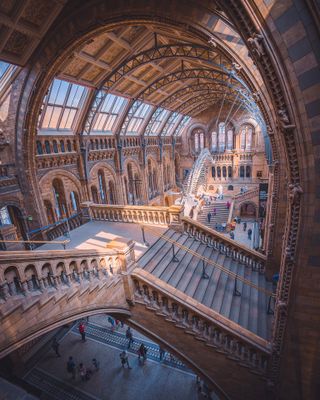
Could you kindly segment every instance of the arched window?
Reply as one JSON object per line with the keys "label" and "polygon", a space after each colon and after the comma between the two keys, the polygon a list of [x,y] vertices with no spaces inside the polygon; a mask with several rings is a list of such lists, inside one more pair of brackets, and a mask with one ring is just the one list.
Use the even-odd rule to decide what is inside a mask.
{"label": "arched window", "polygon": [[68,140],[67,143],[67,148],[68,152],[71,152],[72,150],[72,148],[70,140]]}
{"label": "arched window", "polygon": [[212,168],[212,177],[215,178],[216,174],[216,170],[214,166]]}
{"label": "arched window", "polygon": [[241,150],[245,150],[246,140],[246,130],[244,126],[241,131],[240,138],[240,148]]}
{"label": "arched window", "polygon": [[54,153],[58,153],[58,149],[57,142],[56,140],[53,140],[53,149]]}
{"label": "arched window", "polygon": [[199,145],[199,135],[197,132],[194,136],[194,149],[196,153],[198,153],[200,148]]}
{"label": "arched window", "polygon": [[240,166],[239,172],[239,176],[242,178],[244,178],[244,173],[245,171],[244,166]]}
{"label": "arched window", "polygon": [[219,165],[217,168],[217,175],[220,179],[221,175],[221,168]]}
{"label": "arched window", "polygon": [[219,152],[223,152],[225,149],[226,140],[225,129],[225,124],[224,122],[220,122],[218,126],[219,128],[219,134],[218,138],[219,146]]}
{"label": "arched window", "polygon": [[48,140],[46,140],[45,143],[45,149],[47,154],[50,154],[51,152],[50,144]]}
{"label": "arched window", "polygon": [[204,133],[202,130],[200,133],[200,150],[203,150],[204,148]]}
{"label": "arched window", "polygon": [[62,139],[60,142],[60,146],[61,152],[65,152],[65,147],[64,142]]}
{"label": "arched window", "polygon": [[55,207],[57,218],[58,220],[67,216],[67,209],[65,195],[63,183],[60,179],[56,178],[55,178],[52,183],[53,191],[55,202]]}
{"label": "arched window", "polygon": [[252,148],[252,137],[253,131],[251,127],[247,127],[246,138],[246,150],[249,150],[249,152]]}
{"label": "arched window", "polygon": [[212,132],[211,135],[211,148],[212,152],[216,152],[217,150],[217,132]]}
{"label": "arched window", "polygon": [[224,178],[228,177],[227,176],[227,171],[226,166],[223,166],[222,169],[222,173]]}
{"label": "arched window", "polygon": [[227,132],[227,150],[232,150],[233,148],[233,130],[229,129]]}
{"label": "arched window", "polygon": [[230,166],[228,166],[228,178],[232,178],[232,167]]}
{"label": "arched window", "polygon": [[43,152],[42,143],[39,141],[36,142],[37,150],[37,154],[43,154]]}
{"label": "arched window", "polygon": [[72,208],[72,209],[74,212],[78,211],[79,205],[78,197],[77,193],[76,193],[73,191],[70,192],[70,197]]}
{"label": "arched window", "polygon": [[99,191],[101,202],[101,203],[106,204],[106,190],[105,179],[104,174],[102,170],[99,170],[98,173],[98,177]]}
{"label": "arched window", "polygon": [[251,168],[248,164],[248,166],[246,166],[246,178],[250,178],[251,176]]}

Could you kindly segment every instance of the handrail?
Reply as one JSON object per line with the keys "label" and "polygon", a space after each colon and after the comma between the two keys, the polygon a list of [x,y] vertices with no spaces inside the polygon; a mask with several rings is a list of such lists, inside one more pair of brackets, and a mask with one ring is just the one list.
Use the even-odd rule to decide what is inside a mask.
{"label": "handrail", "polygon": [[160,234],[154,229],[149,226],[141,225],[145,228],[150,231],[154,234],[159,235],[159,238],[163,239],[168,242],[175,245],[175,246],[188,253],[189,253],[203,261],[207,264],[211,265],[219,269],[226,274],[237,280],[242,282],[247,285],[269,296],[275,297],[275,294],[272,292],[263,288],[262,288],[248,280],[229,270],[223,266],[212,260],[206,257],[201,255],[195,251],[194,251],[174,240],[170,238],[164,234]]}
{"label": "handrail", "polygon": [[184,222],[192,225],[199,229],[200,229],[213,236],[225,242],[229,245],[239,248],[240,250],[253,256],[260,259],[260,260],[265,262],[267,261],[267,257],[263,254],[252,249],[240,243],[228,238],[228,237],[192,219],[188,217],[185,216],[181,218],[182,223]]}
{"label": "handrail", "polygon": [[58,241],[54,241],[36,240],[0,240],[0,243],[34,243],[51,244],[60,244],[64,245],[64,246],[70,242],[70,239],[65,239],[67,240]]}
{"label": "handrail", "polygon": [[238,200],[246,197],[249,196],[253,195],[258,194],[259,190],[259,188],[254,188],[249,190],[248,190],[245,192],[236,194],[234,197],[235,200]]}
{"label": "handrail", "polygon": [[222,328],[240,339],[246,339],[247,342],[261,351],[269,355],[271,353],[270,342],[241,326],[235,323],[217,312],[198,302],[193,299],[192,303],[185,294],[177,289],[173,292],[170,286],[159,278],[158,278],[141,268],[137,268],[131,274],[132,278],[138,279],[155,288],[175,301],[180,301],[183,305],[183,307],[188,307],[204,318],[210,320],[216,324],[219,324]]}

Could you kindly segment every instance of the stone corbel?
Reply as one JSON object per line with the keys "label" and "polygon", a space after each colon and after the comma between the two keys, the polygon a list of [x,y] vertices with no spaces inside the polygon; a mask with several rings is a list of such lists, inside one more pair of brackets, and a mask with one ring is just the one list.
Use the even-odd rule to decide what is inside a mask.
{"label": "stone corbel", "polygon": [[278,110],[278,114],[281,126],[284,130],[291,130],[295,128],[297,126],[294,124],[290,123],[290,120],[284,108]]}
{"label": "stone corbel", "polygon": [[266,55],[265,54],[262,43],[263,39],[263,36],[260,34],[255,33],[251,36],[253,37],[248,38],[247,43],[253,55],[255,55],[259,60],[262,56]]}
{"label": "stone corbel", "polygon": [[300,185],[298,184],[289,184],[289,200],[291,205],[293,205],[297,204],[300,198],[303,193],[303,191]]}

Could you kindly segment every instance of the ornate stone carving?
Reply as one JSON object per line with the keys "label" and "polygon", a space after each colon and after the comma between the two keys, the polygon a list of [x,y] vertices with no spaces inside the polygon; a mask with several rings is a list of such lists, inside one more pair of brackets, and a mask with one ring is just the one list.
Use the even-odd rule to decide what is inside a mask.
{"label": "ornate stone carving", "polygon": [[265,53],[262,44],[263,36],[260,34],[254,33],[251,38],[250,36],[247,41],[248,45],[251,50],[252,54],[254,54],[259,60]]}
{"label": "ornate stone carving", "polygon": [[291,205],[296,205],[299,200],[302,193],[303,195],[303,191],[300,185],[298,184],[289,184],[289,189],[290,193],[289,194],[289,198]]}
{"label": "ornate stone carving", "polygon": [[285,110],[283,109],[279,109],[278,111],[279,119],[283,128],[286,130],[289,130],[295,128],[295,124],[291,124],[288,116]]}
{"label": "ornate stone carving", "polygon": [[10,142],[7,140],[4,134],[2,129],[0,127],[0,151],[4,149],[5,147],[9,145]]}
{"label": "ornate stone carving", "polygon": [[217,47],[217,43],[215,41],[213,36],[209,38],[208,43],[209,45],[215,48]]}

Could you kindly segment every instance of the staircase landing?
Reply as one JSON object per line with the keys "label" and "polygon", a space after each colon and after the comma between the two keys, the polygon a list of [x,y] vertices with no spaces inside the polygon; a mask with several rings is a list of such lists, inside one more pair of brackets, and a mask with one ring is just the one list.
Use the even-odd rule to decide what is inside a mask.
{"label": "staircase landing", "polygon": [[[271,326],[272,316],[267,314],[268,296],[262,292],[244,284],[240,281],[237,282],[237,289],[241,295],[239,296],[234,295],[235,279],[212,265],[207,265],[205,269],[208,279],[202,278],[203,268],[203,262],[197,257],[175,246],[175,253],[178,261],[173,261],[172,244],[160,237],[137,262],[138,266],[177,289],[243,327],[269,341],[271,334]],[[200,255],[204,256],[264,289],[272,291],[272,284],[266,281],[265,276],[240,263],[193,238],[189,238],[187,234],[168,229],[164,235],[187,247]]]}

